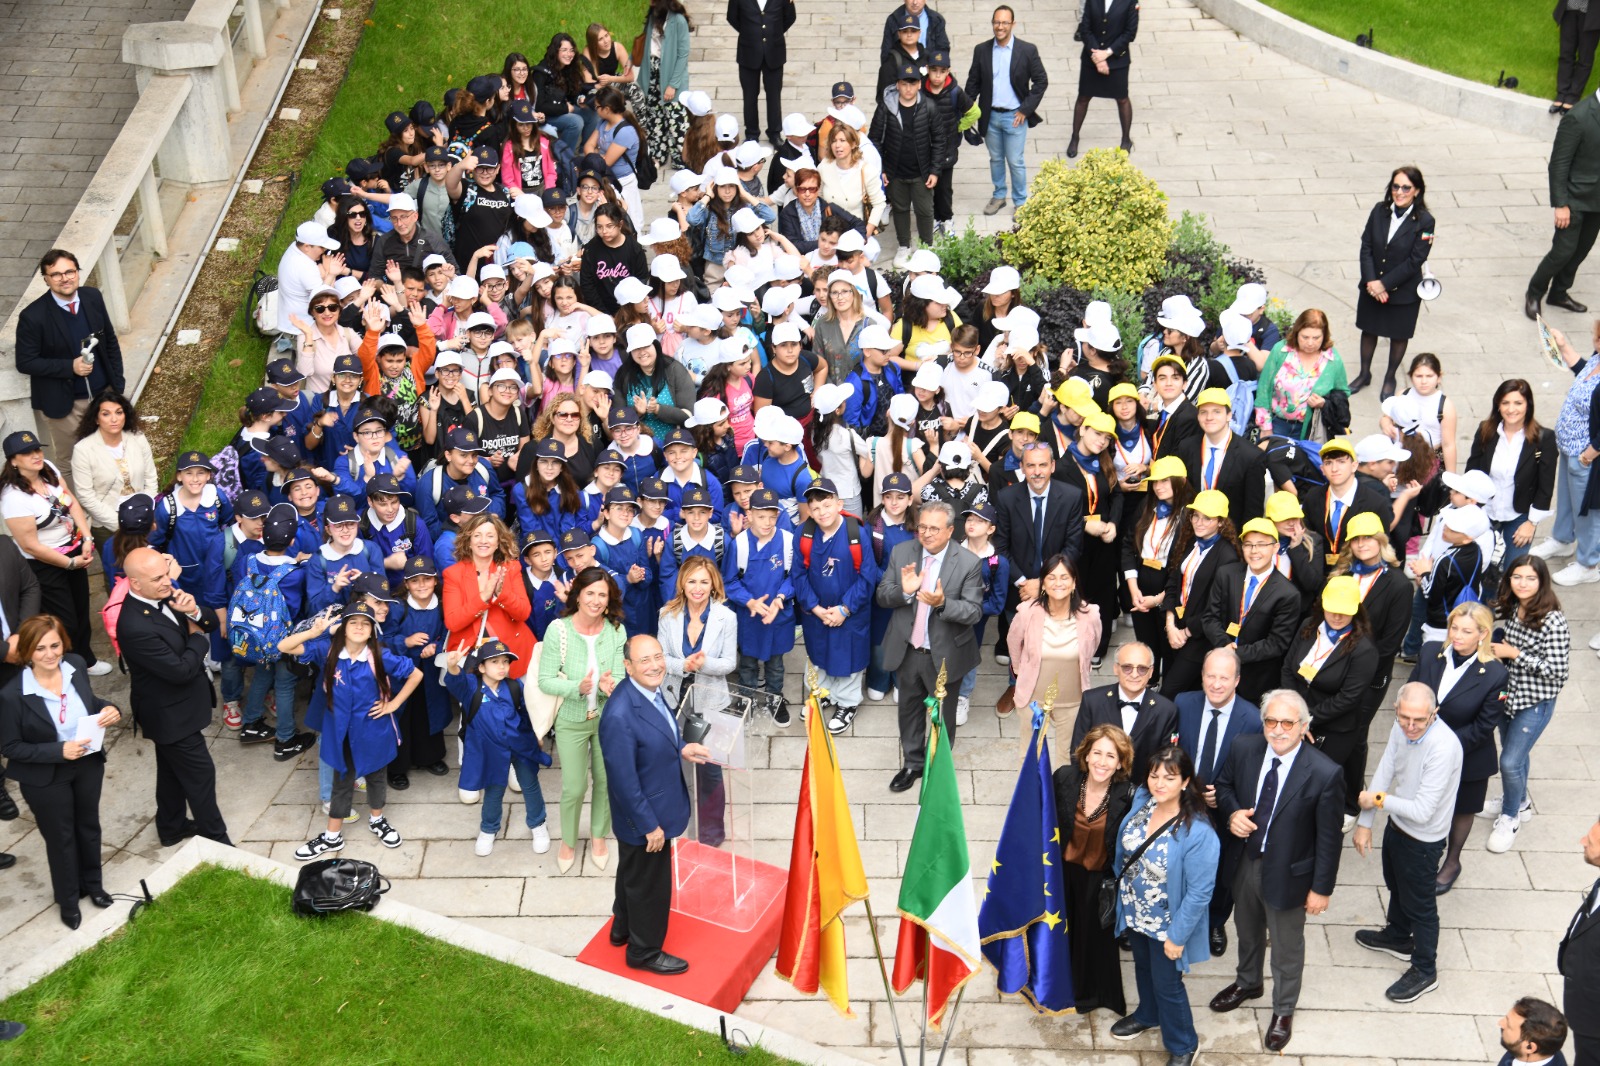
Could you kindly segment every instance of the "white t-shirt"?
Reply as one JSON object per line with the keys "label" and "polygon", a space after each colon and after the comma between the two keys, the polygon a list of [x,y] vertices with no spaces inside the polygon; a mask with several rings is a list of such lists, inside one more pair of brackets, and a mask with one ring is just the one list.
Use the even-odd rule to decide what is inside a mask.
{"label": "white t-shirt", "polygon": [[324,285],[319,266],[301,251],[297,244],[291,243],[281,257],[278,266],[278,327],[281,332],[297,337],[300,331],[291,325],[290,315],[310,323],[309,303],[312,292]]}
{"label": "white t-shirt", "polygon": [[819,460],[822,477],[833,481],[841,499],[855,498],[862,494],[862,486],[857,458],[871,458],[871,450],[867,441],[855,431],[841,423],[834,426],[820,451]]}
{"label": "white t-shirt", "polygon": [[[34,522],[40,545],[47,549],[62,549],[76,540],[76,526],[70,509],[74,499],[66,484],[66,480],[54,464],[46,460],[45,467],[54,472],[59,484],[55,486],[43,484],[45,495],[8,486],[0,496],[0,516],[7,520],[14,518],[26,518]],[[27,560],[37,558],[21,548],[20,542],[17,546]]]}
{"label": "white t-shirt", "polygon": [[993,379],[990,371],[976,362],[970,370],[962,373],[953,362],[944,367],[942,374],[942,389],[952,417],[962,421],[970,419],[976,412],[975,402],[980,388]]}

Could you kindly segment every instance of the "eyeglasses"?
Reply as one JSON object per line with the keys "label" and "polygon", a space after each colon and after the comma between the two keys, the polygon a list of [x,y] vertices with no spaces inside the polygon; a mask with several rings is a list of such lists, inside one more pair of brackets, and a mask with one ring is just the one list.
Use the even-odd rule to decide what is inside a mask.
{"label": "eyeglasses", "polygon": [[44,274],[47,279],[62,279],[75,276],[79,273],[78,268],[65,268],[61,270]]}
{"label": "eyeglasses", "polygon": [[945,524],[935,524],[921,523],[916,526],[917,533],[934,533],[943,531],[952,527]]}
{"label": "eyeglasses", "polygon": [[567,419],[575,419],[580,417],[580,412],[572,411],[557,411],[553,417]]}
{"label": "eyeglasses", "polygon": [[339,305],[335,303],[333,304],[321,304],[313,306],[311,310],[316,313],[324,313],[335,312],[339,310]]}
{"label": "eyeglasses", "polygon": [[66,714],[68,707],[68,698],[64,690],[60,698],[58,722],[65,725]]}
{"label": "eyeglasses", "polygon": [[1391,183],[1390,190],[1397,191],[1414,191],[1416,186],[1409,184],[1395,183]]}
{"label": "eyeglasses", "polygon": [[815,185],[808,185],[804,186],[799,186],[796,191],[800,193],[815,193],[819,191],[819,186]]}
{"label": "eyeglasses", "polygon": [[1262,723],[1265,732],[1291,732],[1300,722],[1296,719],[1263,718]]}
{"label": "eyeglasses", "polygon": [[363,428],[356,431],[356,436],[360,437],[373,438],[380,437],[384,435],[386,431],[379,429],[367,429]]}
{"label": "eyeglasses", "polygon": [[1118,663],[1116,666],[1117,671],[1135,676],[1144,676],[1152,672],[1152,666],[1143,664],[1130,664]]}
{"label": "eyeglasses", "polygon": [[347,212],[347,218],[364,218],[368,217],[368,212],[363,210],[361,211],[351,211]]}

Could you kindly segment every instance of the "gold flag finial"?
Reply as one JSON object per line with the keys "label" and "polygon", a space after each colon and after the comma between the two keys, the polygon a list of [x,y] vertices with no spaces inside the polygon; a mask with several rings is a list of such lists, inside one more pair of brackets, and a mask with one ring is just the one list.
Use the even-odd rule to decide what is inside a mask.
{"label": "gold flag finial", "polygon": [[1054,702],[1058,694],[1058,681],[1053,678],[1047,689],[1041,702],[1041,707],[1047,717],[1051,714]]}
{"label": "gold flag finial", "polygon": [[934,692],[934,696],[941,704],[946,695],[947,683],[947,665],[945,661],[941,661],[941,665],[937,677]]}

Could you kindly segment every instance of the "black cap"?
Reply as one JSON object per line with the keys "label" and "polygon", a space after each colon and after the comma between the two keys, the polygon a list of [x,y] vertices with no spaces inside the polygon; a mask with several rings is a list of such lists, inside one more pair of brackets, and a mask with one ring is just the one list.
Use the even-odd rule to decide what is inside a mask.
{"label": "black cap", "polygon": [[398,602],[390,591],[386,577],[382,573],[370,572],[360,574],[352,583],[351,588],[354,596],[368,596],[381,601],[392,602]]}
{"label": "black cap", "polygon": [[566,212],[568,202],[565,193],[559,188],[553,187],[545,190],[541,195],[541,203],[547,212],[553,215]]}
{"label": "black cap", "polygon": [[302,481],[311,481],[315,484],[315,476],[311,468],[305,466],[297,465],[288,472],[285,477],[285,487],[295,482]]}
{"label": "black cap", "polygon": [[526,124],[533,124],[536,120],[535,115],[536,113],[532,101],[525,99],[513,100],[510,111],[514,122]]}
{"label": "black cap", "polygon": [[332,370],[333,375],[344,374],[353,374],[358,376],[363,374],[363,368],[357,356],[347,354],[336,356]]}
{"label": "black cap", "polygon": [[271,502],[265,493],[258,490],[250,490],[242,493],[234,502],[234,510],[236,515],[253,519],[264,518],[269,512],[272,506]]}
{"label": "black cap", "polygon": [[340,493],[333,496],[326,504],[323,514],[324,522],[328,524],[354,522],[359,521],[361,512],[359,505],[353,497],[347,494]]}
{"label": "black cap", "polygon": [[619,450],[614,447],[606,447],[595,460],[595,465],[613,464],[626,466],[627,460]]}
{"label": "black cap", "polygon": [[295,469],[302,461],[302,452],[298,445],[287,437],[271,436],[264,440],[256,439],[251,442],[252,449],[270,459],[285,471]]}
{"label": "black cap", "polygon": [[488,101],[498,93],[502,83],[502,77],[497,74],[485,74],[472,78],[467,84],[467,90],[482,103]]}
{"label": "black cap", "polygon": [[376,614],[371,605],[361,601],[356,601],[344,607],[340,619],[341,623],[346,622],[354,618],[363,618],[376,625]]}
{"label": "black cap", "polygon": [[365,493],[369,500],[376,495],[385,495],[399,497],[406,497],[410,495],[404,490],[401,478],[392,472],[376,473],[366,484]]}
{"label": "black cap", "polygon": [[424,155],[425,163],[449,163],[453,161],[448,150],[444,146],[432,145],[427,148]]}
{"label": "black cap", "polygon": [[286,358],[274,360],[268,364],[266,376],[269,384],[276,386],[286,386],[296,385],[306,380],[306,375],[299,371],[294,361]]}
{"label": "black cap", "polygon": [[643,479],[640,486],[639,495],[641,499],[670,500],[670,495],[664,482],[659,476]]}
{"label": "black cap", "polygon": [[214,472],[210,457],[203,452],[193,450],[182,453],[179,457],[175,468],[179,472],[189,469],[204,469]]}
{"label": "black cap", "polygon": [[810,483],[804,491],[803,496],[808,499],[813,496],[838,496],[837,488],[831,479],[819,478]]}
{"label": "black cap", "polygon": [[386,128],[393,135],[398,135],[413,121],[404,111],[393,111],[386,116],[385,121]]}
{"label": "black cap", "polygon": [[346,168],[346,176],[352,181],[357,182],[375,177],[380,171],[379,166],[370,159],[363,157],[359,157],[348,161]]}
{"label": "black cap", "polygon": [[692,507],[701,507],[710,508],[714,507],[710,492],[702,485],[692,485],[682,491],[680,498],[680,510]]}
{"label": "black cap", "polygon": [[606,506],[619,505],[638,506],[638,498],[634,490],[624,485],[617,485],[607,491],[604,502]]}
{"label": "black cap", "polygon": [[542,544],[547,544],[554,546],[555,542],[554,537],[545,529],[536,529],[526,535],[523,541],[521,550],[524,555],[532,548]]}
{"label": "black cap", "polygon": [[10,458],[20,454],[41,450],[45,445],[32,431],[24,430],[10,434],[5,437],[3,445],[5,457]]}
{"label": "black cap", "polygon": [[475,650],[470,657],[474,665],[480,664],[491,658],[502,657],[508,657],[514,661],[519,657],[502,641],[498,639],[491,639],[486,641]]}
{"label": "black cap", "polygon": [[384,415],[373,408],[364,407],[358,409],[353,424],[353,428],[358,429],[369,422],[378,422],[386,428],[388,424]]}
{"label": "black cap", "polygon": [[912,491],[912,482],[908,474],[897,472],[885,476],[879,487],[880,497],[883,492],[901,492],[909,495]]}
{"label": "black cap", "polygon": [[408,580],[414,577],[427,576],[434,577],[438,576],[437,568],[434,562],[429,556],[419,554],[408,559],[403,570],[403,579]]}
{"label": "black cap", "polygon": [[830,95],[833,98],[848,97],[854,99],[855,93],[852,83],[848,81],[841,81],[833,85]]}
{"label": "black cap", "polygon": [[669,446],[676,445],[683,445],[692,448],[697,448],[693,435],[687,430],[681,427],[674,427],[660,442],[660,446],[664,449]]}
{"label": "black cap", "polygon": [[607,416],[607,427],[613,429],[623,426],[635,426],[639,424],[639,417],[633,407],[627,404],[613,404]]}
{"label": "black cap", "polygon": [[951,69],[951,65],[949,53],[945,50],[931,50],[927,57],[927,66],[931,68]]}
{"label": "black cap", "polygon": [[432,103],[427,100],[418,100],[411,109],[410,115],[413,122],[421,127],[431,125],[437,120],[437,113]]}
{"label": "black cap", "polygon": [[138,493],[121,502],[118,508],[118,526],[120,531],[129,532],[148,532],[153,524],[155,502],[149,494]]}
{"label": "black cap", "polygon": [[280,552],[288,548],[295,539],[298,531],[298,513],[292,505],[285,503],[278,503],[270,509],[264,521],[262,537],[262,543],[269,551]]}
{"label": "black cap", "polygon": [[761,484],[761,469],[755,465],[740,464],[732,469],[725,480],[727,485],[742,484]]}
{"label": "black cap", "polygon": [[329,178],[321,185],[321,192],[324,200],[338,198],[349,194],[351,189],[350,182],[341,177]]}
{"label": "black cap", "polygon": [[484,513],[490,506],[490,498],[466,485],[453,485],[442,494],[439,504],[447,515],[467,515]]}
{"label": "black cap", "polygon": [[471,429],[464,427],[455,427],[447,431],[445,449],[467,452],[481,452],[483,448],[477,436]]}
{"label": "black cap", "polygon": [[459,95],[460,89],[455,86],[446,90],[443,95],[442,100],[446,113],[450,112],[454,107],[455,101]]}
{"label": "black cap", "polygon": [[916,64],[910,63],[906,63],[899,66],[897,72],[897,81],[913,81],[920,82],[923,76],[923,71]]}
{"label": "black cap", "polygon": [[534,454],[535,459],[551,459],[559,461],[564,464],[568,462],[568,458],[564,445],[554,437],[545,437],[535,443]]}
{"label": "black cap", "polygon": [[982,503],[967,507],[962,513],[963,517],[970,515],[976,516],[992,524],[997,524],[997,515],[994,507],[988,503]]}
{"label": "black cap", "polygon": [[765,488],[761,488],[752,493],[748,505],[747,510],[768,509],[781,509],[781,502],[775,491]]}
{"label": "black cap", "polygon": [[903,10],[892,19],[896,33],[909,29],[920,29],[920,22],[917,16],[908,11]]}
{"label": "black cap", "polygon": [[569,529],[563,533],[559,543],[559,549],[563,552],[588,546],[592,543],[588,535],[579,529]]}
{"label": "black cap", "polygon": [[272,386],[264,386],[249,394],[244,404],[252,415],[259,418],[276,411],[287,411],[296,407],[296,401],[282,399]]}

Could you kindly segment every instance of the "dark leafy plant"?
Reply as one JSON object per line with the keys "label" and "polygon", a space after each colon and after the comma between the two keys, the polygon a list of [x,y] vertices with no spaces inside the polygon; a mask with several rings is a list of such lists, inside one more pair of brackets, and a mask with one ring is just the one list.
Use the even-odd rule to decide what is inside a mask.
{"label": "dark leafy plant", "polygon": [[995,234],[978,234],[970,218],[963,233],[939,237],[933,242],[932,251],[940,257],[941,275],[948,284],[964,290],[1003,261]]}

